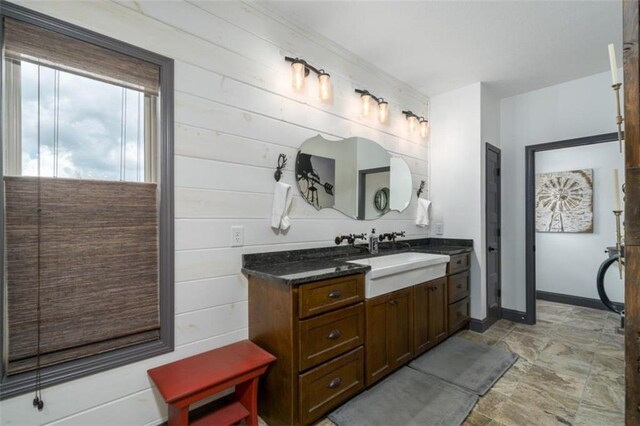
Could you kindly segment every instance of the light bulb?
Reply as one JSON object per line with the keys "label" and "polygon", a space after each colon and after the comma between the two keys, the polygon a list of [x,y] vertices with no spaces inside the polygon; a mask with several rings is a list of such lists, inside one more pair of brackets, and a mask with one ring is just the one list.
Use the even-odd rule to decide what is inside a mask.
{"label": "light bulb", "polygon": [[363,94],[361,95],[362,107],[362,114],[365,118],[369,115],[370,111],[370,105],[371,95],[369,94]]}
{"label": "light bulb", "polygon": [[388,102],[387,102],[383,100],[378,103],[379,111],[379,122],[384,124],[387,120],[388,116]]}
{"label": "light bulb", "polygon": [[407,117],[408,122],[409,132],[411,133],[415,132],[417,125],[418,121],[416,116],[411,115]]}
{"label": "light bulb", "polygon": [[294,89],[299,92],[304,89],[305,77],[305,63],[298,61],[297,62],[293,61],[291,66],[292,68],[292,85]]}
{"label": "light bulb", "polygon": [[321,71],[318,78],[319,80],[319,95],[321,100],[328,100],[331,96],[331,92],[330,75]]}
{"label": "light bulb", "polygon": [[425,119],[421,119],[420,122],[420,129],[421,137],[423,138],[427,138],[428,132],[428,121]]}

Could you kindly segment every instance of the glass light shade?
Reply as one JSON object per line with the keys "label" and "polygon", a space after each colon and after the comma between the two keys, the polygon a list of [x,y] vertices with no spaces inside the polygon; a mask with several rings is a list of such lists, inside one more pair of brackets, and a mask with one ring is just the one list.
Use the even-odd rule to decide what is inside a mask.
{"label": "glass light shade", "polygon": [[388,117],[388,104],[386,101],[382,101],[378,103],[379,111],[379,121],[380,123],[384,123],[387,121]]}
{"label": "glass light shade", "polygon": [[427,138],[428,132],[428,121],[424,119],[422,120],[420,120],[420,129],[421,137],[423,138]]}
{"label": "glass light shade", "polygon": [[362,114],[365,118],[369,115],[370,111],[370,104],[371,96],[368,94],[363,94],[361,95],[362,109]]}
{"label": "glass light shade", "polygon": [[319,80],[319,95],[321,100],[328,100],[331,96],[331,87],[330,78],[329,74],[321,73],[318,78]]}
{"label": "glass light shade", "polygon": [[291,66],[292,68],[292,85],[294,89],[298,92],[304,90],[305,76],[305,67],[304,63],[300,62],[293,62]]}
{"label": "glass light shade", "polygon": [[408,122],[408,126],[409,130],[411,133],[415,132],[418,123],[418,119],[414,116],[410,116],[407,118]]}

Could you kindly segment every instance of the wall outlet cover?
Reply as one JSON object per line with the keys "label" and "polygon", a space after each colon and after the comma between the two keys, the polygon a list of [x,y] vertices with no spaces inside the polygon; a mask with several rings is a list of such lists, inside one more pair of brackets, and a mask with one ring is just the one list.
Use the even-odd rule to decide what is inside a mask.
{"label": "wall outlet cover", "polygon": [[244,227],[242,226],[232,226],[231,229],[231,245],[232,247],[243,246],[244,244]]}
{"label": "wall outlet cover", "polygon": [[442,223],[436,223],[435,226],[435,234],[441,236],[444,234],[444,224]]}

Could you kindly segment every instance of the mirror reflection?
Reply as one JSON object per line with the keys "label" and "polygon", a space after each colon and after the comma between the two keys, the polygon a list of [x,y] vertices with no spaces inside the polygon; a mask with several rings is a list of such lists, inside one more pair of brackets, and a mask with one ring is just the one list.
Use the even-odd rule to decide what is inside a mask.
{"label": "mirror reflection", "polygon": [[361,220],[378,218],[392,210],[403,211],[410,203],[412,191],[412,181],[409,167],[403,159],[391,155],[382,147],[375,142],[364,138],[354,137],[336,141],[329,141],[319,135],[304,142],[297,155],[295,168],[297,184],[303,198],[317,209],[333,208],[353,218]]}

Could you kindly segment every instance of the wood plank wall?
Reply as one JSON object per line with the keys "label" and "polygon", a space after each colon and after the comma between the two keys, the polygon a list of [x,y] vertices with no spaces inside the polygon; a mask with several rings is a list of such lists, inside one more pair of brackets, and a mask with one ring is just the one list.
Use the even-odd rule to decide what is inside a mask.
{"label": "wood plank wall", "polygon": [[625,353],[626,369],[625,373],[626,391],[625,416],[627,425],[640,425],[640,228],[640,70],[639,31],[640,17],[638,0],[633,1],[624,1],[623,11],[624,43],[624,99],[626,179],[625,212],[625,250],[626,254],[625,285],[625,308],[626,318]]}
{"label": "wood plank wall", "polygon": [[[360,135],[377,141],[392,153],[402,156],[412,169],[414,193],[422,179],[429,181],[429,145],[416,134],[409,136],[401,109],[409,109],[421,113],[428,113],[428,98],[323,38],[312,35],[251,4],[239,2],[138,2],[134,1],[48,2],[19,0],[15,3],[175,59],[175,63],[176,307],[176,352],[43,390],[45,411],[32,410],[30,394],[0,402],[0,424],[39,424],[57,421],[72,424],[157,424],[166,418],[166,407],[146,377],[146,369],[246,338],[247,334],[247,282],[240,273],[241,253],[329,245],[339,232],[369,232],[372,226],[379,232],[407,230],[407,236],[423,236],[426,232],[414,226],[415,195],[406,213],[391,213],[381,220],[356,222],[331,209],[318,212],[294,195],[291,230],[285,235],[277,235],[269,228],[273,186],[273,173],[280,151],[291,159],[282,179],[293,184],[292,159],[303,140],[319,134],[331,139]],[[291,90],[290,66],[282,60],[285,55],[299,56],[331,73],[334,95],[331,103],[321,103],[316,94],[316,79],[310,76],[305,94],[296,94]],[[374,116],[365,120],[359,114],[360,102],[353,89],[362,87],[390,100],[390,124],[380,125]],[[231,225],[244,225],[245,247],[230,248]]]}

